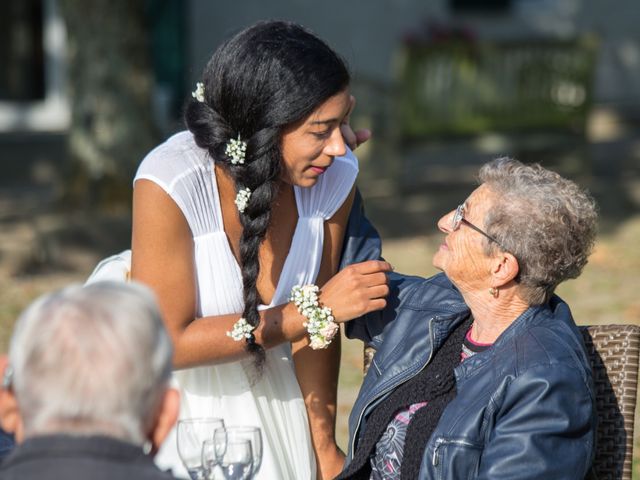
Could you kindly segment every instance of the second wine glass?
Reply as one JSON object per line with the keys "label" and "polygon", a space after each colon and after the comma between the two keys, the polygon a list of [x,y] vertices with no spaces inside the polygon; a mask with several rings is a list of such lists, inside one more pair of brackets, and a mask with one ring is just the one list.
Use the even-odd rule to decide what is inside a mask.
{"label": "second wine glass", "polygon": [[248,440],[251,444],[253,458],[252,465],[252,476],[258,472],[260,468],[262,459],[263,448],[261,431],[259,427],[251,426],[228,426],[223,429],[219,428],[214,434],[214,441],[217,445],[216,449],[220,450],[221,446],[227,443]]}
{"label": "second wine glass", "polygon": [[206,474],[204,466],[202,463],[202,451],[203,443],[207,440],[212,439],[215,431],[220,428],[224,428],[224,423],[222,419],[218,418],[208,418],[193,418],[183,419],[178,422],[177,431],[177,447],[179,455],[192,480],[206,480]]}
{"label": "second wine glass", "polygon": [[225,450],[219,460],[218,465],[221,470],[225,480],[248,480],[253,478],[253,472],[252,468],[253,462],[253,455],[250,440],[234,440],[232,441],[227,441]]}

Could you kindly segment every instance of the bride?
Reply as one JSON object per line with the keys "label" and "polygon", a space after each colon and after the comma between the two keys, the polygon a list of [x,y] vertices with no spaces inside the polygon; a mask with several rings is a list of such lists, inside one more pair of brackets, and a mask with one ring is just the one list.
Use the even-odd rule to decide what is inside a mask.
{"label": "bride", "polygon": [[[264,454],[259,479],[296,479],[332,478],[341,471],[344,456],[335,443],[336,392],[341,347],[336,324],[384,307],[387,290],[385,272],[391,268],[386,262],[364,262],[337,272],[347,219],[352,205],[358,161],[345,144],[341,130],[353,107],[347,68],[338,55],[312,33],[295,24],[274,21],[255,24],[224,43],[212,56],[185,112],[187,131],[178,133],[149,153],[139,167],[134,185],[132,256],[131,277],[150,286],[156,293],[175,347],[175,382],[182,394],[182,417],[222,416],[227,424],[257,424],[263,430]],[[177,454],[175,437],[168,440],[156,458],[160,466],[185,476]],[[290,300],[294,286],[313,284],[322,288],[294,289],[295,302]]]}

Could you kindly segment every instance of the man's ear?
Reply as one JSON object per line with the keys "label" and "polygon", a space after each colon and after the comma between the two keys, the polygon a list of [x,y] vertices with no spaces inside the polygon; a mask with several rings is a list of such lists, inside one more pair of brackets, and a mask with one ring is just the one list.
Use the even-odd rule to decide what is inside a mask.
{"label": "man's ear", "polygon": [[[16,398],[10,386],[7,388],[0,386],[0,425],[5,432],[11,433],[15,434],[17,441],[22,441],[22,421]],[[6,355],[0,355],[0,378],[4,378],[6,368],[8,367],[8,359]]]}
{"label": "man's ear", "polygon": [[501,287],[507,284],[511,281],[516,278],[519,272],[519,265],[515,256],[507,252],[501,252],[495,256],[492,260],[491,272],[495,283],[494,287]]}
{"label": "man's ear", "polygon": [[167,388],[165,392],[161,403],[159,412],[154,426],[150,434],[150,439],[152,446],[151,454],[155,455],[158,451],[162,443],[168,435],[177,421],[179,415],[180,405],[180,394],[178,390],[174,388]]}

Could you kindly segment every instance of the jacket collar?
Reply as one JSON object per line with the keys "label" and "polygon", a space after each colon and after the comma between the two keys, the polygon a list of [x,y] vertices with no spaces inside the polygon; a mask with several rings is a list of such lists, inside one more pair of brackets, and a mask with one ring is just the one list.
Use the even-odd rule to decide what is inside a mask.
{"label": "jacket collar", "polygon": [[521,334],[533,325],[550,316],[553,316],[557,322],[569,323],[574,324],[568,306],[558,296],[553,296],[549,303],[539,305],[531,306],[519,316],[506,328],[489,349],[473,356],[469,358],[459,365],[455,370],[456,379],[458,383],[462,382],[465,378],[470,376],[490,360],[494,355],[508,344],[513,339]]}
{"label": "jacket collar", "polygon": [[53,434],[49,435],[35,436],[27,439],[21,444],[16,446],[12,452],[4,459],[2,466],[6,468],[13,464],[44,458],[58,457],[63,458],[71,456],[76,457],[94,457],[110,458],[121,461],[131,461],[151,458],[144,454],[142,447],[130,443],[106,436],[79,436],[63,434]]}
{"label": "jacket collar", "polygon": [[[435,351],[440,348],[448,337],[450,332],[468,318],[469,312],[465,307],[446,313],[431,314],[427,316],[419,314],[412,315],[412,318],[402,318],[409,324],[400,333],[404,336],[411,336],[415,340],[401,341],[395,351],[389,352],[378,351],[370,368],[375,368],[378,374],[377,378],[365,378],[365,382],[374,381],[367,397],[367,402],[393,389],[420,371],[427,365]],[[387,358],[381,358],[380,353],[385,354]]]}

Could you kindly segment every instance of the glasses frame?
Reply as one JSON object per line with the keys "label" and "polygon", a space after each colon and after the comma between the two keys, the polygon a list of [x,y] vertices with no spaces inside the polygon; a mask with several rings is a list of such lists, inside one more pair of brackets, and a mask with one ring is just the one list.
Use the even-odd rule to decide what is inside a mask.
{"label": "glasses frame", "polygon": [[458,230],[461,224],[464,224],[477,232],[481,234],[491,241],[497,244],[501,248],[505,250],[500,243],[494,238],[481,229],[464,218],[465,207],[465,203],[458,205],[452,218],[451,225],[452,232]]}

